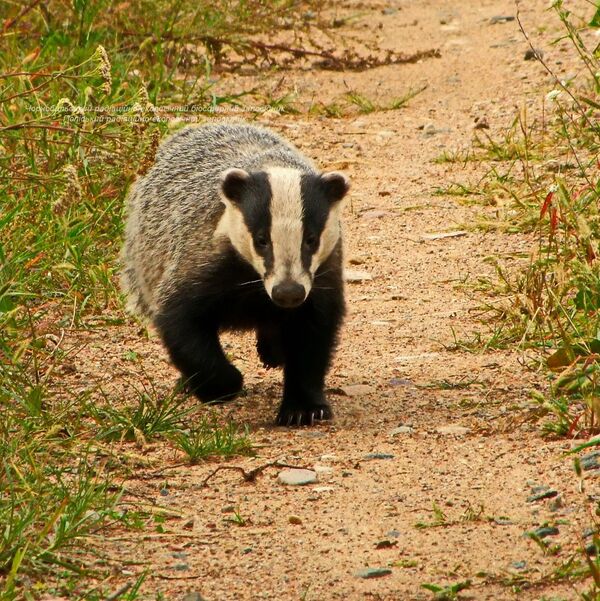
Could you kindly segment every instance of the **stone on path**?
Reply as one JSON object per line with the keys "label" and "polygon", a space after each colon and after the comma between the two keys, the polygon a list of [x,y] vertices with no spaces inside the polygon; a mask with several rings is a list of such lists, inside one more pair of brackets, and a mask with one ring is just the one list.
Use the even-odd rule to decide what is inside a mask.
{"label": "stone on path", "polygon": [[375,388],[371,386],[362,384],[355,384],[341,387],[340,390],[347,396],[352,397],[361,396],[374,393],[375,392]]}
{"label": "stone on path", "polygon": [[293,486],[299,486],[313,483],[317,481],[317,475],[315,471],[304,469],[287,469],[282,471],[278,475],[278,480],[283,484]]}
{"label": "stone on path", "polygon": [[404,434],[413,434],[415,429],[410,426],[400,426],[391,430],[390,434],[392,437]]}
{"label": "stone on path", "polygon": [[360,578],[367,579],[377,578],[389,575],[392,573],[392,570],[388,568],[367,568],[358,571],[355,575]]}
{"label": "stone on path", "polygon": [[366,460],[386,460],[393,459],[394,455],[393,454],[385,453],[370,453],[364,456],[365,461]]}
{"label": "stone on path", "polygon": [[435,429],[439,434],[446,435],[463,436],[467,434],[471,431],[468,427],[457,425],[449,425],[445,426],[441,426]]}
{"label": "stone on path", "polygon": [[357,270],[346,269],[344,272],[344,277],[346,281],[352,283],[356,283],[366,281],[370,281],[374,278],[371,274],[365,271]]}

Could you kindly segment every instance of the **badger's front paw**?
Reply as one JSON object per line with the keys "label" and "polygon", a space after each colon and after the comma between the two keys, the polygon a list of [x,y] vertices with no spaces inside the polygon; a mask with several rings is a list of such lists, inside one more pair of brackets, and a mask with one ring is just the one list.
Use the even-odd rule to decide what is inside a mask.
{"label": "badger's front paw", "polygon": [[331,408],[325,399],[317,402],[299,403],[284,401],[282,403],[276,421],[277,425],[289,427],[312,426],[317,422],[326,421],[333,419],[333,413]]}

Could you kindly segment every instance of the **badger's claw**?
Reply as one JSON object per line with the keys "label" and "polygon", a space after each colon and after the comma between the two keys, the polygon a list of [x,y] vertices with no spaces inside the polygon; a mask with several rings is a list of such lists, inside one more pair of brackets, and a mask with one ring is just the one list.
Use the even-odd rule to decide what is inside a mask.
{"label": "badger's claw", "polygon": [[277,425],[289,427],[312,426],[317,422],[331,420],[333,416],[330,406],[326,404],[320,404],[317,406],[312,405],[301,407],[288,404],[282,404],[276,420]]}

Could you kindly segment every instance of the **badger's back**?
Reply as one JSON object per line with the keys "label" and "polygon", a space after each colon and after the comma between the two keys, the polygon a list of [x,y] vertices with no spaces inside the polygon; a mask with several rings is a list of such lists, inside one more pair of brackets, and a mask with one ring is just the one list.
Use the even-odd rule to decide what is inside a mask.
{"label": "badger's back", "polygon": [[314,166],[292,146],[276,134],[266,129],[244,124],[222,124],[199,127],[187,127],[167,139],[159,149],[155,163],[146,175],[138,179],[130,191],[127,202],[128,213],[123,260],[122,285],[129,298],[129,306],[131,310],[153,318],[160,309],[161,303],[175,286],[180,285],[192,273],[211,263],[220,250],[212,237],[224,209],[219,196],[220,176],[224,170],[234,167],[250,171],[279,166],[297,169],[303,172],[316,173]]}

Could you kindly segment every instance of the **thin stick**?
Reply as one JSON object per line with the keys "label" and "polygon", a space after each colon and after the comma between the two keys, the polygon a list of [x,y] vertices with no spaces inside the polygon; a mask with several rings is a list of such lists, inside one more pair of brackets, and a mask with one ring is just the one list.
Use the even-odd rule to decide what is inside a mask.
{"label": "thin stick", "polygon": [[113,593],[107,597],[105,601],[114,601],[129,590],[132,586],[132,585],[131,581],[123,586],[114,593]]}
{"label": "thin stick", "polygon": [[225,470],[232,470],[240,472],[245,482],[254,482],[256,479],[262,472],[271,467],[281,467],[297,469],[311,469],[305,467],[281,463],[278,461],[273,461],[248,471],[239,466],[220,466],[214,470],[200,483],[200,487],[206,487],[209,480],[220,471]]}

